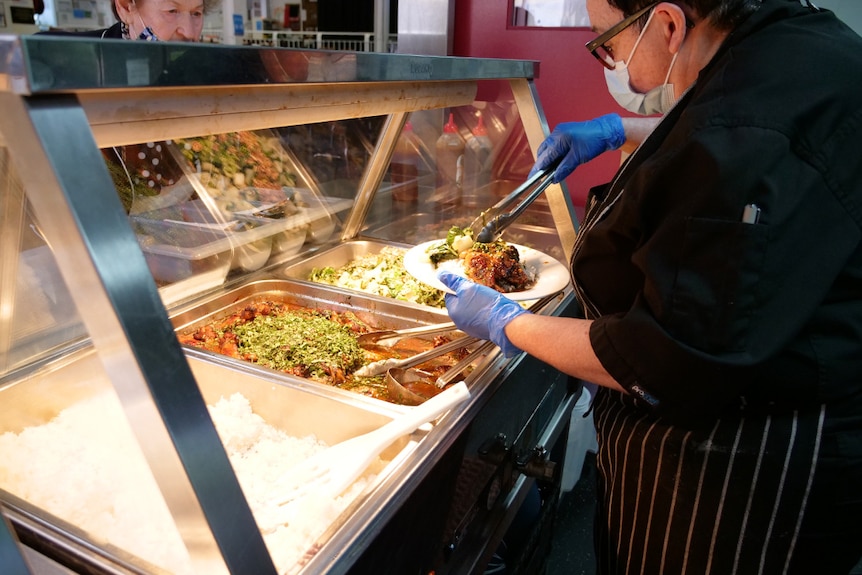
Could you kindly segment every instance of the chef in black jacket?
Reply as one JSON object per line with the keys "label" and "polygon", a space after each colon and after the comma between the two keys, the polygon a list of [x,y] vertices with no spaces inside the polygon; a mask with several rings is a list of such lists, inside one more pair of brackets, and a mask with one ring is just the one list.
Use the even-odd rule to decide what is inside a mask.
{"label": "chef in black jacket", "polygon": [[862,40],[830,12],[798,0],[586,0],[596,40],[586,45],[604,68],[609,90],[621,106],[647,117],[621,119],[617,114],[559,125],[539,149],[535,170],[561,160],[555,179],[561,182],[576,166],[607,150],[637,146],[610,184],[592,191],[573,252],[572,278],[585,318],[555,318],[528,313],[499,293],[444,271],[439,277],[456,292],[445,297],[453,321],[467,333],[496,342],[508,356],[523,350],[571,375],[600,386],[593,405],[599,441],[596,545],[599,573],[720,575],[756,573],[847,574],[862,556],[862,164],[858,139],[862,129]]}

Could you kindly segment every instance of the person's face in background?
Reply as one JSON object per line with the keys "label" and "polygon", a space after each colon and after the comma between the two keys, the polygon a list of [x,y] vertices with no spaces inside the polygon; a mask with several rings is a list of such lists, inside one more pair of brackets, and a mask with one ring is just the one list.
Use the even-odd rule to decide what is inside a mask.
{"label": "person's face in background", "polygon": [[147,26],[160,41],[182,41],[195,42],[201,39],[204,20],[204,3],[200,0],[131,0],[124,6],[118,1],[118,13],[129,29],[129,38],[138,39]]}

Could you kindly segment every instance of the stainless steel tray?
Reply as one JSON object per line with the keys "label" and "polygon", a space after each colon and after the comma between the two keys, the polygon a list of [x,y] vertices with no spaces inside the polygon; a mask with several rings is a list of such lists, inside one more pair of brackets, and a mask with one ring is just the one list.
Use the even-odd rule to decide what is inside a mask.
{"label": "stainless steel tray", "polygon": [[[314,309],[328,309],[338,311],[351,311],[368,324],[381,328],[402,328],[447,321],[447,312],[424,306],[417,306],[387,298],[376,297],[363,293],[310,282],[294,281],[290,279],[266,279],[248,283],[230,291],[212,296],[172,315],[171,320],[177,331],[190,329],[224,315],[243,302],[263,296],[276,296],[283,301]],[[289,269],[297,269],[332,253],[328,251],[317,256],[313,256]],[[343,244],[337,249],[351,244]]]}
{"label": "stainless steel tray", "polygon": [[276,276],[298,281],[311,283],[317,289],[326,288],[335,289],[347,293],[360,294],[367,300],[395,302],[399,305],[415,309],[417,313],[433,313],[436,318],[434,322],[448,321],[448,315],[445,309],[397,300],[373,294],[311,282],[308,278],[314,269],[330,266],[336,268],[340,267],[362,256],[380,253],[383,248],[387,246],[397,247],[406,249],[412,247],[410,244],[370,239],[358,239],[344,242],[310,256],[299,261],[295,261],[280,269],[273,271]]}
{"label": "stainless steel tray", "polygon": [[[207,404],[212,404],[239,391],[248,399],[254,412],[271,425],[292,436],[301,437],[312,434],[330,445],[375,429],[389,421],[396,412],[327,394],[324,390],[304,389],[267,380],[229,366],[190,357],[189,362]],[[120,410],[120,405],[96,354],[90,350],[20,382],[0,388],[0,435],[6,432],[19,433],[24,429],[44,425],[66,408],[93,398],[110,396],[109,404]],[[149,558],[114,544],[117,534],[87,532],[69,518],[58,518],[50,507],[41,507],[25,499],[17,488],[3,482],[5,457],[0,456],[0,503],[17,528],[25,528],[38,545],[40,539],[47,547],[39,552],[50,556],[54,553],[67,556],[56,558],[85,564],[95,572],[126,573],[162,573]],[[327,539],[340,531],[349,521],[352,509],[372,493],[398,469],[402,467],[426,432],[418,431],[398,440],[381,455],[383,467],[361,497],[341,513],[316,544],[324,550]],[[99,477],[93,482],[102,489],[96,496],[101,499],[140,498],[161,506],[161,494],[151,480],[149,490]],[[159,540],[164,545],[183,545],[171,521],[165,524],[154,519],[162,516],[154,513],[134,525],[134,538]],[[69,473],[56,486],[56,496],[85,500],[87,486],[73,484],[82,475]],[[118,467],[130,462],[145,466],[136,442],[109,460]],[[68,455],[60,459],[65,467],[84,465],[80,445],[68,445]],[[57,446],[32,453],[33,458],[56,456]],[[103,434],[94,434],[94,443],[101,443],[101,437],[114,439],[118,434],[105,429]],[[133,494],[123,492],[134,488]]]}
{"label": "stainless steel tray", "polygon": [[[266,279],[251,282],[233,290],[214,296],[174,315],[172,319],[176,332],[186,334],[204,325],[227,316],[255,300],[266,298],[309,309],[319,309],[352,313],[360,320],[375,329],[399,329],[446,322],[449,318],[444,312],[426,306],[412,305],[392,299],[375,297],[357,292],[313,283],[279,279]],[[220,361],[244,370],[251,370],[263,377],[307,387],[324,387],[332,393],[363,397],[363,401],[393,403],[398,399],[389,397],[385,380],[382,376],[374,380],[356,380],[348,375],[346,383],[338,387],[267,368],[241,359],[227,357],[203,349],[188,347],[187,353],[201,358]],[[392,350],[400,357],[405,357],[430,348],[432,336],[427,336],[427,345],[413,338],[400,343]],[[457,359],[448,355],[434,360],[438,366],[453,365]],[[381,358],[392,357],[387,349]]]}

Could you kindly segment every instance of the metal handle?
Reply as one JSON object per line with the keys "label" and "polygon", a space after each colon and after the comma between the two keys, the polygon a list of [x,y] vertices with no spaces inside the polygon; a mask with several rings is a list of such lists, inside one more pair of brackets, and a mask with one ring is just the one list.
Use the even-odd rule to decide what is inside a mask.
{"label": "metal handle", "polygon": [[[522,184],[492,207],[484,211],[472,222],[471,227],[475,234],[474,239],[479,242],[486,243],[492,242],[510,224],[549,187],[553,180],[552,176],[555,172],[559,160],[546,168],[538,171],[530,177]],[[526,192],[532,190],[512,211],[505,213],[500,213],[517,200]],[[537,184],[536,188],[532,189]]]}
{"label": "metal handle", "polygon": [[458,375],[475,362],[479,360],[490,352],[496,345],[492,342],[486,341],[441,375],[438,378],[435,383],[438,388],[443,388],[456,379]]}
{"label": "metal handle", "polygon": [[512,211],[495,217],[483,227],[481,231],[476,235],[475,240],[482,243],[488,243],[494,241],[502,232],[509,225],[524,212],[527,207],[533,203],[538,196],[546,190],[552,182],[552,178],[548,177],[519,203]]}
{"label": "metal handle", "polygon": [[479,339],[468,336],[464,336],[405,359],[386,359],[373,362],[356,370],[353,375],[364,377],[368,377],[381,374],[392,368],[405,368],[413,367],[444,354],[476,343]]}
{"label": "metal handle", "polygon": [[400,340],[405,338],[451,332],[456,331],[457,327],[451,321],[446,323],[426,325],[422,326],[395,330],[386,330],[361,334],[357,340],[360,345],[367,344],[374,344],[385,347],[391,347]]}

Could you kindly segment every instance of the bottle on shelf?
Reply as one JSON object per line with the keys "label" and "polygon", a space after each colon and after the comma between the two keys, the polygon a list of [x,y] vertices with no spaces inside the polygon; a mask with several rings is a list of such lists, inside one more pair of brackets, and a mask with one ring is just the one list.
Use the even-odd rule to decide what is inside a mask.
{"label": "bottle on shelf", "polygon": [[465,144],[454,121],[454,114],[450,113],[448,122],[444,125],[442,133],[436,142],[437,188],[442,197],[450,201],[460,198],[460,192],[463,185],[463,165]]}
{"label": "bottle on shelf", "polygon": [[466,142],[465,155],[465,186],[477,191],[491,183],[492,142],[488,136],[482,115],[479,115],[477,125],[472,132],[472,137]]}
{"label": "bottle on shelf", "polygon": [[396,144],[390,163],[390,181],[392,185],[392,199],[398,201],[416,201],[418,197],[418,187],[419,165],[421,161],[419,147],[413,129],[412,124],[408,121],[404,126]]}

